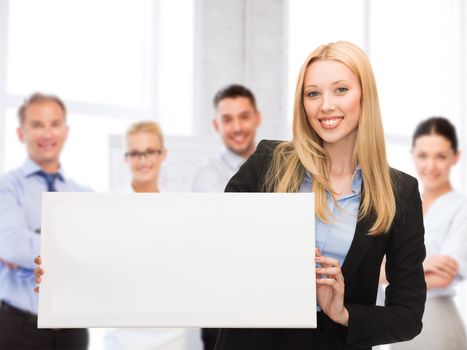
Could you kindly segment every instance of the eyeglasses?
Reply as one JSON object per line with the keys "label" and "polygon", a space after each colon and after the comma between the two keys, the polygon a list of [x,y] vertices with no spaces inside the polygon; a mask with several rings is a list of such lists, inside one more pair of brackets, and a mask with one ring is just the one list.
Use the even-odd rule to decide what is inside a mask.
{"label": "eyeglasses", "polygon": [[155,150],[149,149],[143,152],[135,151],[127,152],[125,153],[125,157],[130,159],[131,160],[141,159],[144,158],[148,159],[149,158],[155,158],[163,153],[163,149],[157,149]]}

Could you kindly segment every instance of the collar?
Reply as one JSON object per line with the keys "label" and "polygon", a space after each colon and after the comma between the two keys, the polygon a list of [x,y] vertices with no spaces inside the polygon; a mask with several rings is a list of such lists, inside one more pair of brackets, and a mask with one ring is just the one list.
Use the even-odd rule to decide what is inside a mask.
{"label": "collar", "polygon": [[[352,177],[352,190],[353,194],[351,195],[359,195],[361,192],[362,185],[363,181],[361,168],[359,164],[357,166],[354,173]],[[306,181],[310,183],[311,184],[312,183],[312,179],[311,175],[307,170],[305,173],[304,181]]]}
{"label": "collar", "polygon": [[355,195],[356,195],[360,194],[363,181],[361,168],[358,164],[353,175],[352,180],[352,190]]}
{"label": "collar", "polygon": [[[31,159],[27,158],[23,163],[20,168],[21,171],[24,177],[29,177],[33,175],[39,171],[43,171],[43,169],[35,162]],[[60,166],[57,172],[57,178],[59,179],[63,182],[65,182],[65,179],[62,167]]]}
{"label": "collar", "polygon": [[222,150],[220,155],[222,159],[228,166],[230,168],[235,171],[237,171],[246,160],[246,159],[236,153],[225,147],[224,148],[223,150]]}

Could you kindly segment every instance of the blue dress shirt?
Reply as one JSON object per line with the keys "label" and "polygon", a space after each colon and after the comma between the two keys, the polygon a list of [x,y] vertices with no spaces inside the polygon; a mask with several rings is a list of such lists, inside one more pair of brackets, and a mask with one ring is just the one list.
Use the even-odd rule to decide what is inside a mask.
{"label": "blue dress shirt", "polygon": [[[335,204],[330,193],[326,193],[330,211],[333,216],[329,218],[332,223],[328,224],[325,223],[317,217],[315,219],[315,246],[321,250],[322,255],[333,258],[338,260],[341,268],[346,257],[353,239],[357,222],[361,197],[362,177],[361,170],[358,166],[352,178],[352,193],[342,196],[337,199],[337,207]],[[304,179],[299,192],[310,192],[312,187],[312,181],[308,173]]]}
{"label": "blue dress shirt", "polygon": [[[18,269],[9,269],[4,264],[0,264],[0,300],[20,309],[37,314],[37,308],[38,298],[34,291],[35,285],[33,271],[35,267],[33,260],[40,252],[40,238],[42,193],[46,191],[48,187],[44,178],[36,173],[42,169],[33,160],[27,159],[20,168],[3,175],[0,179],[0,257],[7,261],[18,265]],[[91,190],[65,178],[60,168],[55,184],[56,190],[66,192],[86,192]]]}
{"label": "blue dress shirt", "polygon": [[[330,224],[325,223],[316,216],[315,219],[315,246],[320,249],[322,255],[339,260],[339,266],[342,267],[352,242],[355,232],[358,216],[361,197],[362,177],[361,170],[358,166],[352,178],[352,193],[337,198],[337,207],[335,204],[330,193],[326,191],[328,206],[332,215],[330,218]],[[299,192],[310,192],[312,189],[312,180],[309,174],[307,173],[301,185]],[[317,305],[317,311],[321,311],[320,305]]]}

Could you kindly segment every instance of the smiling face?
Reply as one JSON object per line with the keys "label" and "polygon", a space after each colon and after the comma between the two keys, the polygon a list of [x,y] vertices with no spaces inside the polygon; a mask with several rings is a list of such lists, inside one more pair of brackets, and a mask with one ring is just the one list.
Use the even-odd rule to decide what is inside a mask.
{"label": "smiling face", "polygon": [[430,134],[426,135],[423,135],[417,138],[413,146],[412,154],[417,173],[425,189],[435,191],[450,186],[449,174],[452,166],[456,164],[459,158],[459,152],[454,152],[451,142],[446,137],[436,134]]}
{"label": "smiling face", "polygon": [[251,101],[245,97],[237,97],[233,98],[225,98],[219,101],[216,110],[217,117],[213,120],[213,124],[216,131],[221,135],[223,142],[228,149],[241,156],[248,157],[254,151],[256,130],[260,123],[260,113],[256,111]]}
{"label": "smiling face", "polygon": [[43,101],[30,104],[24,111],[24,118],[20,126],[17,130],[19,139],[26,145],[28,156],[46,171],[51,172],[57,171],[59,164],[59,157],[62,149],[67,138],[68,132],[64,112],[56,102],[50,101]]}
{"label": "smiling face", "polygon": [[331,60],[319,60],[310,64],[306,70],[304,79],[303,98],[303,103],[308,121],[312,127],[322,140],[325,148],[332,144],[344,144],[354,148],[360,116],[361,92],[360,83],[358,77],[345,65],[339,61]]}
{"label": "smiling face", "polygon": [[127,136],[127,155],[126,159],[132,174],[132,181],[140,184],[153,183],[157,182],[158,177],[162,163],[166,156],[166,151],[163,147],[160,139],[156,134],[148,132],[138,132]]}

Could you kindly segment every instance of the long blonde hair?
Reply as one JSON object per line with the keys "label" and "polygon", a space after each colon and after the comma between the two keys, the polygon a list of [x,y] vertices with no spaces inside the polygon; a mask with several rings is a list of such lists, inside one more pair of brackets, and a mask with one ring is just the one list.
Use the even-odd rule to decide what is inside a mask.
{"label": "long blonde hair", "polygon": [[298,192],[306,172],[310,173],[312,177],[312,190],[315,194],[316,202],[316,215],[325,222],[330,222],[329,217],[330,213],[327,204],[326,191],[332,194],[336,202],[328,177],[328,156],[323,146],[323,141],[310,125],[306,115],[303,103],[304,78],[307,69],[311,63],[320,60],[334,60],[343,63],[358,77],[361,87],[361,111],[353,156],[353,165],[360,165],[363,181],[362,202],[360,208],[359,219],[375,214],[375,220],[369,232],[370,235],[377,235],[389,231],[395,215],[396,209],[395,198],[385,148],[384,135],[375,80],[371,66],[365,53],[360,48],[349,42],[341,41],[320,46],[309,55],[300,70],[295,93],[293,119],[293,138],[291,142],[281,142],[274,151],[273,160],[266,177],[265,185],[267,190],[278,192]]}

